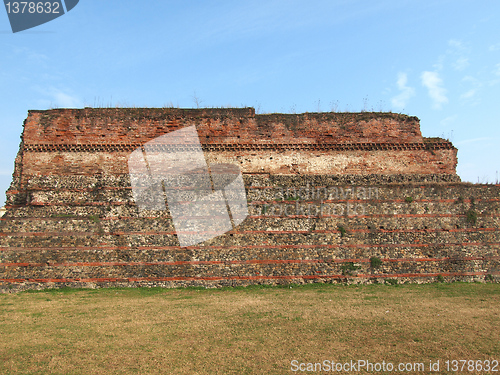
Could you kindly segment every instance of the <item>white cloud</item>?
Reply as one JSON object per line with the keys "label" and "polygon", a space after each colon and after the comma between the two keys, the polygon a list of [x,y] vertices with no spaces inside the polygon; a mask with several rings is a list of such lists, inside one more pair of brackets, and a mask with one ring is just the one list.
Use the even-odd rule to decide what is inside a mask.
{"label": "white cloud", "polygon": [[452,39],[450,40],[449,40],[448,44],[452,47],[460,50],[464,49],[463,43],[462,42],[457,40]]}
{"label": "white cloud", "polygon": [[479,80],[472,76],[468,75],[462,78],[462,82],[465,82],[468,89],[460,95],[460,100],[466,100],[470,104],[476,105],[479,104],[481,99],[479,94],[482,92],[483,83]]}
{"label": "white cloud", "polygon": [[493,72],[496,76],[500,76],[500,63],[498,64],[497,65],[496,63],[495,68]]}
{"label": "white cloud", "polygon": [[470,99],[474,97],[476,93],[476,89],[471,89],[460,96],[461,99]]}
{"label": "white cloud", "polygon": [[500,43],[496,43],[498,44],[490,45],[489,47],[489,51],[493,51],[491,52],[495,51],[500,50]]}
{"label": "white cloud", "polygon": [[397,86],[400,91],[400,93],[396,96],[391,99],[392,105],[397,108],[404,108],[407,104],[410,98],[414,96],[415,92],[414,88],[407,86],[407,73],[398,73]]}
{"label": "white cloud", "polygon": [[424,86],[428,89],[428,93],[433,101],[433,108],[440,109],[442,105],[448,103],[448,99],[446,95],[446,90],[442,86],[442,80],[439,76],[437,72],[424,71],[421,76],[422,84]]}
{"label": "white cloud", "polygon": [[495,86],[499,84],[500,83],[500,79],[496,77],[500,77],[500,63],[498,64],[496,64],[495,67],[492,72],[495,77],[495,79],[490,80],[488,83],[489,86]]}
{"label": "white cloud", "polygon": [[462,78],[462,81],[466,83],[470,86],[472,86],[472,88],[468,91],[472,91],[474,90],[476,92],[483,87],[483,83],[478,79],[472,76],[466,76]]}
{"label": "white cloud", "polygon": [[451,63],[452,67],[456,70],[461,71],[469,66],[469,58],[466,56],[470,54],[470,49],[461,41],[452,39],[447,44],[452,48],[447,51],[447,54],[451,56],[455,61]]}
{"label": "white cloud", "polygon": [[34,63],[40,64],[49,62],[50,59],[46,55],[25,47],[15,47],[13,52],[17,55],[20,55]]}
{"label": "white cloud", "polygon": [[465,57],[461,56],[452,64],[455,69],[459,71],[461,71],[468,67],[469,65],[469,59]]}
{"label": "white cloud", "polygon": [[81,107],[81,100],[77,97],[71,94],[64,90],[53,87],[45,88],[34,87],[36,88],[33,88],[46,98],[42,98],[37,102],[44,107],[57,108],[74,108]]}
{"label": "white cloud", "polygon": [[64,92],[58,90],[54,90],[52,94],[55,100],[55,104],[60,107],[68,108],[69,107],[78,107],[79,99]]}
{"label": "white cloud", "polygon": [[462,81],[471,83],[472,84],[475,86],[480,86],[480,84],[479,80],[472,76],[468,75],[462,78]]}
{"label": "white cloud", "polygon": [[456,146],[465,144],[479,142],[479,141],[483,141],[492,140],[492,138],[490,137],[482,137],[480,138],[476,138],[468,139],[461,141],[453,143],[456,145]]}
{"label": "white cloud", "polygon": [[458,117],[457,115],[451,115],[453,116],[449,116],[440,121],[440,125],[443,127],[448,127],[453,124],[454,124]]}
{"label": "white cloud", "polygon": [[433,66],[435,69],[439,71],[443,69],[444,68],[445,60],[445,55],[441,55],[438,57],[438,61]]}

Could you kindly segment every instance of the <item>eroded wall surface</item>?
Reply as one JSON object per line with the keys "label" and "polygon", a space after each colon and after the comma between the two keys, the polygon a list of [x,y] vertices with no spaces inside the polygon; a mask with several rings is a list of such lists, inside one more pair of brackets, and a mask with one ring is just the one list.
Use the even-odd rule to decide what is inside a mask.
{"label": "eroded wall surface", "polygon": [[134,149],[159,136],[194,124],[209,161],[222,161],[237,164],[244,173],[311,174],[455,174],[457,151],[450,142],[437,138],[423,138],[420,132],[419,120],[415,117],[389,113],[320,113],[289,115],[280,114],[255,115],[253,108],[239,109],[208,109],[192,110],[170,109],[101,109],[30,111],[25,123],[19,159],[22,169],[16,168],[16,173],[23,173],[25,180],[31,175],[119,174],[128,173],[127,164],[123,162]]}

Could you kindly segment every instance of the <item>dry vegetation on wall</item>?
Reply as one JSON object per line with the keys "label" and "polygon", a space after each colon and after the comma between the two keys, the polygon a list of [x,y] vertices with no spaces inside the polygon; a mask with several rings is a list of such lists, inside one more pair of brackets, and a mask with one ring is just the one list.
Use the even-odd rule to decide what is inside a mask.
{"label": "dry vegetation on wall", "polygon": [[442,374],[446,360],[500,360],[500,347],[497,330],[500,325],[500,286],[496,284],[470,284],[457,283],[395,286],[384,285],[356,287],[321,285],[276,287],[270,288],[255,287],[212,290],[192,289],[133,289],[67,290],[0,295],[0,356],[0,373],[5,374],[291,374],[291,361],[308,362],[366,360],[373,362],[425,364],[425,373],[429,373],[429,361],[440,361]]}

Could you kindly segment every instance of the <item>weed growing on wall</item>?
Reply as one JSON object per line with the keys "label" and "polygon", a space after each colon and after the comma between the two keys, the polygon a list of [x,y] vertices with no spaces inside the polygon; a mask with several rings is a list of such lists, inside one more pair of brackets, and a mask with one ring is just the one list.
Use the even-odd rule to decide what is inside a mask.
{"label": "weed growing on wall", "polygon": [[383,261],[379,258],[375,256],[374,256],[370,258],[370,264],[372,268],[379,268],[381,266],[382,262]]}
{"label": "weed growing on wall", "polygon": [[339,225],[338,228],[339,231],[341,236],[342,237],[346,236],[347,232],[347,231],[344,227]]}
{"label": "weed growing on wall", "polygon": [[361,268],[360,266],[356,265],[352,262],[348,262],[346,263],[340,267],[342,271],[342,275],[352,275],[354,271],[355,271]]}
{"label": "weed growing on wall", "polygon": [[466,212],[466,219],[469,224],[474,225],[477,223],[477,212],[472,208]]}

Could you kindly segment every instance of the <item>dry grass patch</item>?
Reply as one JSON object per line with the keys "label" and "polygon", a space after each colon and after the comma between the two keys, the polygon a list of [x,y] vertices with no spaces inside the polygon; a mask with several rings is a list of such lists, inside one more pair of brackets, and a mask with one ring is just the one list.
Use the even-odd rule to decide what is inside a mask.
{"label": "dry grass patch", "polygon": [[468,359],[500,359],[499,329],[500,325],[500,284],[448,284],[386,286],[382,285],[358,286],[314,285],[281,288],[189,289],[135,289],[57,290],[6,295],[0,295],[0,374],[290,374],[291,361],[318,362],[325,360],[344,361],[364,359],[374,362],[423,362],[428,364],[429,360]]}

